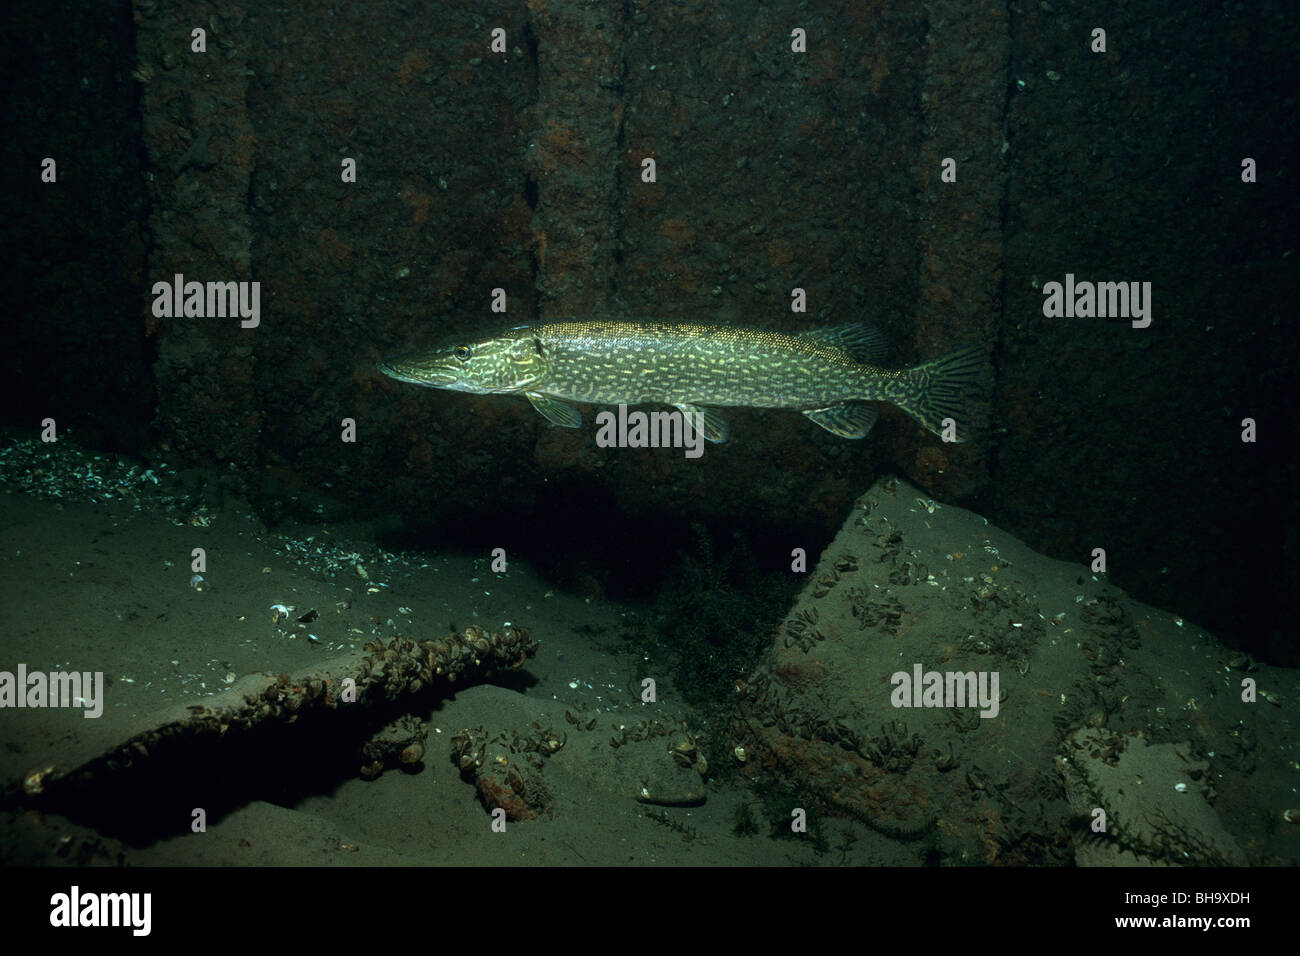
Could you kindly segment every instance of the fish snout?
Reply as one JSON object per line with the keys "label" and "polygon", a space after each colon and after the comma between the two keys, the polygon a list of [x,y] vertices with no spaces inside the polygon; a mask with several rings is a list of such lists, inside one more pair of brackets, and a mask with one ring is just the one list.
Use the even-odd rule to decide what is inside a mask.
{"label": "fish snout", "polygon": [[437,367],[417,366],[403,361],[399,358],[387,358],[376,362],[375,368],[386,376],[402,382],[430,387],[447,387],[455,385],[459,381],[459,377],[453,370]]}

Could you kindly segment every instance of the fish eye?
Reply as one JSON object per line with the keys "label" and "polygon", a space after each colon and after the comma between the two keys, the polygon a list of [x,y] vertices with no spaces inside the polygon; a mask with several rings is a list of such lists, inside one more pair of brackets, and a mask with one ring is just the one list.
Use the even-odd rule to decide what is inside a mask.
{"label": "fish eye", "polygon": [[454,348],[453,353],[456,358],[461,361],[466,361],[470,358],[471,350],[467,345],[460,345]]}

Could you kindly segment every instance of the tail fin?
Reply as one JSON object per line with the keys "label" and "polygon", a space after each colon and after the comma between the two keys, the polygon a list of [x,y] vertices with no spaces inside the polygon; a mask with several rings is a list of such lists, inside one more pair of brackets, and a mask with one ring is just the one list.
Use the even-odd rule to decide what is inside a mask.
{"label": "tail fin", "polygon": [[[955,350],[941,357],[920,364],[904,372],[896,382],[900,393],[894,402],[934,434],[962,442],[968,439],[975,423],[967,406],[967,398],[984,392],[987,386],[986,349],[982,343],[976,343]],[[945,431],[945,420],[952,427]]]}

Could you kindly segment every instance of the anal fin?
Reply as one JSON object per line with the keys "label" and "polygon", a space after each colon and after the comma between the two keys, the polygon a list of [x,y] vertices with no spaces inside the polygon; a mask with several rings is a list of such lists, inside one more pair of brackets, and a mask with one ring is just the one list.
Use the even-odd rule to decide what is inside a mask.
{"label": "anal fin", "polygon": [[804,410],[803,414],[821,427],[841,437],[849,439],[859,439],[865,437],[877,420],[878,410],[874,403],[866,402],[846,402],[818,409]]}

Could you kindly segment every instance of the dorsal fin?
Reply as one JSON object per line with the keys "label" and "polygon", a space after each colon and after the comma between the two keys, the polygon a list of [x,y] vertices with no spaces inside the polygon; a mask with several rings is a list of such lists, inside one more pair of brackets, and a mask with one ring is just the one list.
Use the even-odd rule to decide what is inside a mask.
{"label": "dorsal fin", "polygon": [[801,333],[799,337],[814,339],[844,350],[857,361],[866,364],[879,365],[883,363],[886,351],[886,344],[883,334],[876,329],[861,323],[856,322],[831,326],[827,326]]}

